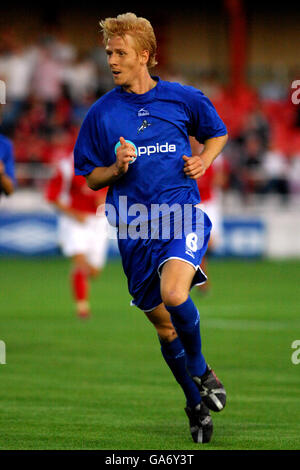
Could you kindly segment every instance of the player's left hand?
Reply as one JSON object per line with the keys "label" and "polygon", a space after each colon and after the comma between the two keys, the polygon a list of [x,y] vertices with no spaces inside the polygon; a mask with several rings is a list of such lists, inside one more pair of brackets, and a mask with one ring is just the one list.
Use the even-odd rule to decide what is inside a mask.
{"label": "player's left hand", "polygon": [[185,162],[183,169],[184,172],[186,176],[190,177],[192,179],[197,179],[202,176],[203,176],[206,170],[207,169],[201,156],[195,156],[189,157],[185,155],[182,157]]}

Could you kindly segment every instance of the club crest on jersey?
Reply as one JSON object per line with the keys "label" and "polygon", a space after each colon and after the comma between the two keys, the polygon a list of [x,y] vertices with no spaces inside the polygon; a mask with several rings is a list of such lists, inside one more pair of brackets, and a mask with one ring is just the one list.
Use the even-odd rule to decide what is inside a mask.
{"label": "club crest on jersey", "polygon": [[147,127],[151,126],[151,123],[148,123],[147,120],[143,120],[142,124],[141,125],[138,129],[138,133],[143,132]]}
{"label": "club crest on jersey", "polygon": [[[126,139],[126,142],[130,144],[134,147],[136,155],[138,154],[138,150],[135,144],[131,141]],[[117,152],[117,150],[120,145],[121,145],[120,141],[118,141],[115,146],[114,149],[115,155]],[[137,157],[132,157],[132,160],[128,163],[131,164],[135,162]]]}
{"label": "club crest on jersey", "polygon": [[149,111],[144,108],[141,108],[138,112],[138,117],[142,117],[151,115],[150,114]]}

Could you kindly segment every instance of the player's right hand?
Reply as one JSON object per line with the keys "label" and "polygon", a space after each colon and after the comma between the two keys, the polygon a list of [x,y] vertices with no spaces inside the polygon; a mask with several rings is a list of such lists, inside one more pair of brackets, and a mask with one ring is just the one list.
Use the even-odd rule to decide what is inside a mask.
{"label": "player's right hand", "polygon": [[117,148],[116,153],[116,165],[117,171],[119,175],[125,174],[128,170],[129,165],[133,158],[136,158],[136,152],[134,146],[126,141],[124,137],[120,137],[120,146]]}

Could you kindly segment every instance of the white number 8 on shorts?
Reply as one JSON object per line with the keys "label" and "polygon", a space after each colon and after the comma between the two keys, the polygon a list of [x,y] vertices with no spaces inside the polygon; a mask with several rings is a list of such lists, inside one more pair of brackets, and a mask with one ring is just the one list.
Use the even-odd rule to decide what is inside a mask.
{"label": "white number 8 on shorts", "polygon": [[186,245],[191,251],[196,252],[198,248],[197,245],[198,240],[198,236],[196,233],[192,232],[193,233],[189,233],[186,238]]}

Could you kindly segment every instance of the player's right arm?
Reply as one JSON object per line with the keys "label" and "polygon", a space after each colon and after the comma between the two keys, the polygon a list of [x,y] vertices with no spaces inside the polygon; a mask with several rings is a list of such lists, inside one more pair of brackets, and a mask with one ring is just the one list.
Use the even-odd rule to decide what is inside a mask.
{"label": "player's right arm", "polygon": [[81,223],[85,222],[88,216],[88,214],[82,211],[81,211],[71,208],[65,204],[58,200],[53,200],[55,201],[50,201],[58,211],[76,220]]}
{"label": "player's right arm", "polygon": [[129,165],[132,159],[136,157],[135,149],[130,143],[126,142],[124,138],[120,136],[120,144],[116,151],[116,161],[111,165],[107,167],[97,167],[93,169],[93,171],[85,176],[88,186],[93,190],[98,190],[112,184],[124,175],[128,170]]}

